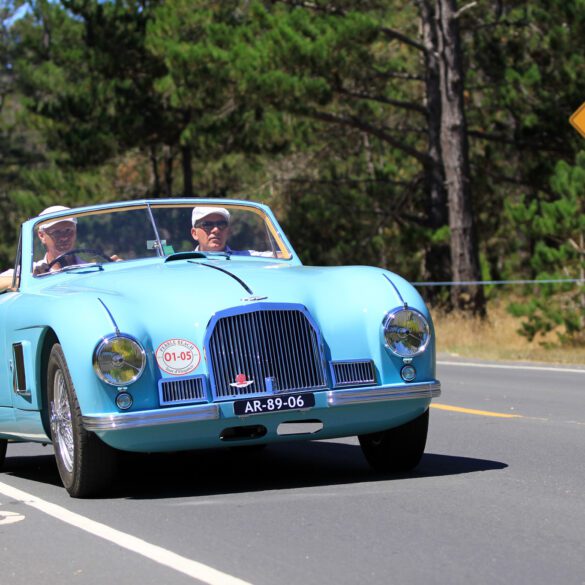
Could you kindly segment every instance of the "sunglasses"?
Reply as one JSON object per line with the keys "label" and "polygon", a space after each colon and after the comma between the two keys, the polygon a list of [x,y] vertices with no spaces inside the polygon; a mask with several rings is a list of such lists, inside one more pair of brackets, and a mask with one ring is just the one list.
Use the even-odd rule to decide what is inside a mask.
{"label": "sunglasses", "polygon": [[209,232],[216,227],[220,230],[225,230],[228,226],[228,222],[224,220],[218,221],[203,221],[195,223],[195,227],[203,229],[207,232]]}
{"label": "sunglasses", "polygon": [[73,236],[75,232],[75,228],[63,228],[65,229],[45,230],[45,233],[53,239],[58,238],[68,238]]}

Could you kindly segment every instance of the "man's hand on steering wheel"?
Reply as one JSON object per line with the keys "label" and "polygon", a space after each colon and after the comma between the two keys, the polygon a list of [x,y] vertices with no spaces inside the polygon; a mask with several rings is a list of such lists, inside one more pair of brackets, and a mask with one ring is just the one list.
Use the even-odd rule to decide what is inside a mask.
{"label": "man's hand on steering wheel", "polygon": [[101,258],[108,262],[121,260],[116,256],[109,257],[99,250],[95,249],[87,248],[74,248],[58,256],[53,260],[47,264],[47,269],[50,270],[54,265],[58,263],[60,264],[62,260],[68,256],[75,256],[76,254],[83,253],[92,254]]}

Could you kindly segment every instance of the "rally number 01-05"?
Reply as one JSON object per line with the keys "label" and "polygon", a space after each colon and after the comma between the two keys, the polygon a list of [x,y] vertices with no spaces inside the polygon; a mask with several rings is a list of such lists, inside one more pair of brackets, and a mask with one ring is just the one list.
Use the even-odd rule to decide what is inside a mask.
{"label": "rally number 01-05", "polygon": [[193,358],[193,351],[183,351],[178,354],[175,352],[164,352],[164,358],[165,362],[174,362],[178,360],[187,361],[191,361]]}

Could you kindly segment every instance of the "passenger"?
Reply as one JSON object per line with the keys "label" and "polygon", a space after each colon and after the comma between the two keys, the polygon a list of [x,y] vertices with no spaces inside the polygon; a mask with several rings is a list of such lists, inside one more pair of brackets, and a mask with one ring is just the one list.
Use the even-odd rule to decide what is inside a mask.
{"label": "passenger", "polygon": [[223,252],[229,255],[244,256],[273,257],[277,257],[278,253],[276,250],[268,251],[260,251],[252,249],[246,250],[233,250],[227,243],[231,233],[230,228],[230,214],[227,209],[220,207],[194,207],[192,214],[192,225],[191,234],[193,238],[198,244],[194,251],[211,252]]}
{"label": "passenger", "polygon": [[[235,252],[226,244],[230,234],[230,214],[227,209],[218,207],[194,207],[192,214],[192,225],[191,234],[193,238],[198,244],[195,250],[206,252],[224,252],[231,254]],[[237,252],[239,255],[243,252]]]}
{"label": "passenger", "polygon": [[218,207],[194,207],[192,214],[192,226],[191,235],[198,243],[195,251],[212,252],[222,252],[229,255],[244,256],[261,256],[270,257],[274,255],[271,251],[261,252],[254,250],[234,250],[227,244],[230,234],[230,214],[227,209]]}

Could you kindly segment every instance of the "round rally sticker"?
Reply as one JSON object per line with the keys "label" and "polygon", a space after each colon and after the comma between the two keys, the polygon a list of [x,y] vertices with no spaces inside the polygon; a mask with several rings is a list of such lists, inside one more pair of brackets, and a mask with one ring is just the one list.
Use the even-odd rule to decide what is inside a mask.
{"label": "round rally sticker", "polygon": [[187,340],[181,339],[169,339],[160,344],[156,351],[156,361],[161,370],[169,374],[179,376],[188,374],[197,368],[201,359],[201,355],[199,350],[196,345]]}

